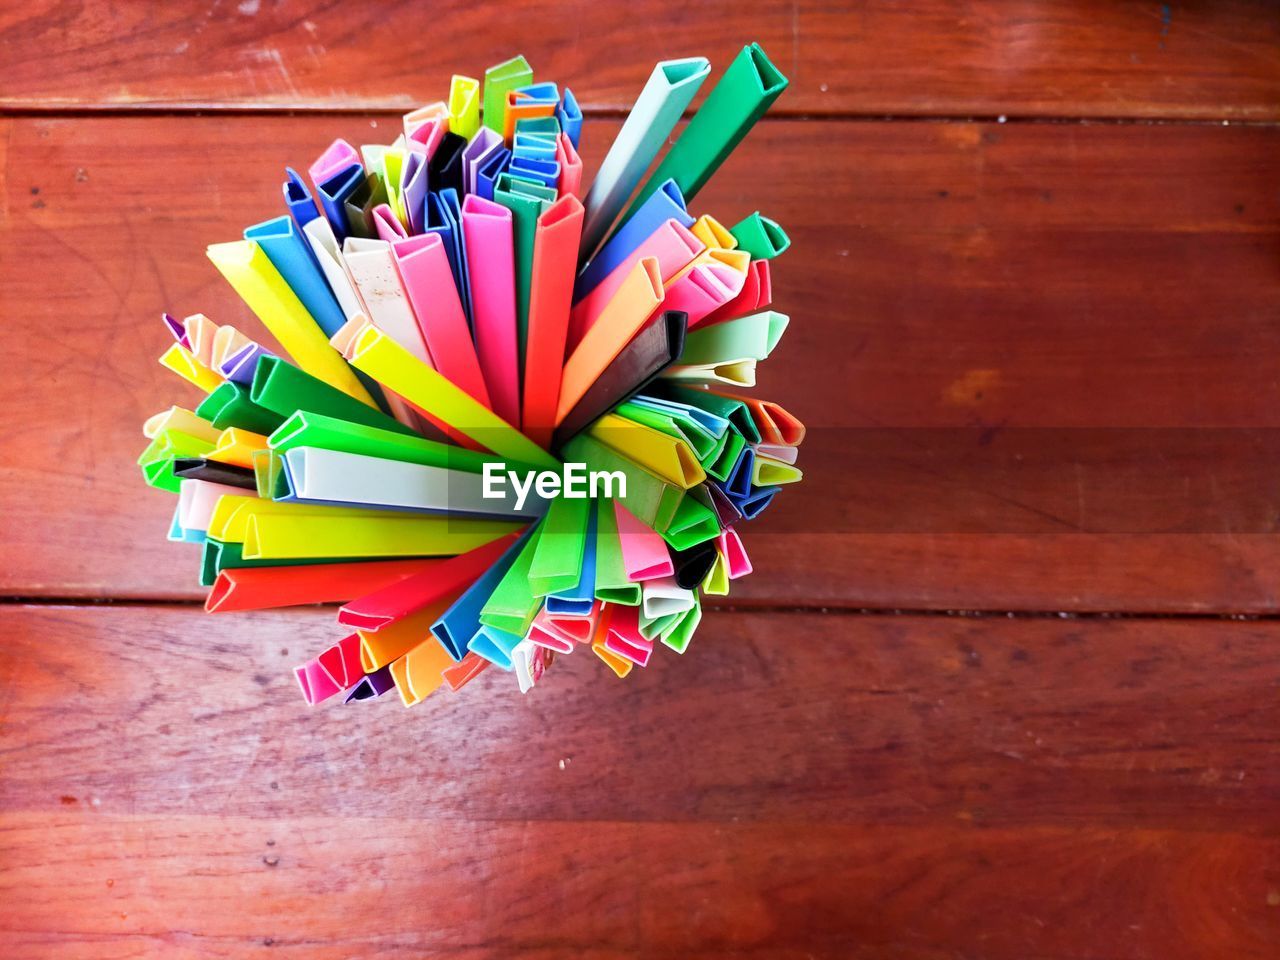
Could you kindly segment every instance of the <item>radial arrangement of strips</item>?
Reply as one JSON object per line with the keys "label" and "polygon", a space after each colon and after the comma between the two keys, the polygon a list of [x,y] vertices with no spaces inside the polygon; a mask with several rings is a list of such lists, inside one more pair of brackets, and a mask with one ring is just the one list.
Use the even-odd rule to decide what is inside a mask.
{"label": "radial arrangement of strips", "polygon": [[683,654],[701,618],[701,597],[722,595],[752,568],[738,531],[801,474],[795,463],[805,427],[780,406],[744,392],[785,331],[789,318],[771,310],[770,264],[790,244],[779,224],[756,212],[730,227],[688,205],[788,83],[754,43],[728,65],[665,153],[676,125],[712,70],[705,57],[658,63],[589,186],[577,153],[584,121],[571,90],[535,78],[523,56],[489,68],[481,80],[454,75],[446,99],[407,113],[394,143],[355,146],[338,139],[302,175],[286,167],[281,215],[245,229],[242,239],[210,245],[207,256],[288,355],[280,357],[237,327],[197,314],[163,319],[174,340],[160,362],[206,394],[192,408],[177,405],[147,420],[140,466],[149,485],[179,497],[168,538],[196,545],[210,613],[339,602],[334,642],[295,670],[307,702],[368,700],[395,690],[407,706],[446,686],[454,692],[491,665],[512,674],[526,693],[558,655],[586,646],[619,678],[648,663],[658,644]]}

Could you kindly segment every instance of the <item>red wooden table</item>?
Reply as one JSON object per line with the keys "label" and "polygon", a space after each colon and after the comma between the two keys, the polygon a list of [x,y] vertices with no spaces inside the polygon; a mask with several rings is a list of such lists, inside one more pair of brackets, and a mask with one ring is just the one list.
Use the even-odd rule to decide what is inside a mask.
{"label": "red wooden table", "polygon": [[[589,4],[65,3],[40,0],[0,12],[0,288],[7,331],[0,366],[0,955],[7,957],[522,957],[1265,958],[1280,956],[1280,629],[1280,9],[1271,3],[925,2],[910,4]],[[140,423],[182,390],[157,364],[160,310],[241,319],[243,310],[202,252],[276,210],[280,166],[304,164],[332,139],[385,140],[402,112],[519,49],[541,74],[571,85],[588,114],[583,157],[594,166],[656,59],[705,53],[719,66],[755,38],[793,80],[790,90],[701,195],[698,204],[730,223],[757,206],[787,227],[795,246],[776,264],[775,301],[794,320],[760,387],[809,423],[804,482],[746,534],[757,572],[707,617],[691,650],[620,682],[571,657],[526,699],[489,680],[421,708],[304,709],[288,668],[329,634],[324,610],[206,619],[185,550],[163,540],[171,503],[140,483]]]}

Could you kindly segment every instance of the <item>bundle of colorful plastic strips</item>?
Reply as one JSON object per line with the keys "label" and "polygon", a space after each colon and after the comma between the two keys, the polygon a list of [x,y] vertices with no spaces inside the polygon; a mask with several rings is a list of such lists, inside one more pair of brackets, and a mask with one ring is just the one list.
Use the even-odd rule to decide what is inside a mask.
{"label": "bundle of colorful plastic strips", "polygon": [[514,674],[521,692],[531,688],[554,658],[585,647],[619,677],[647,664],[657,647],[685,652],[702,615],[702,597],[722,595],[752,568],[738,533],[801,473],[794,465],[804,426],[779,406],[744,393],[784,332],[789,318],[771,310],[770,262],[790,244],[779,225],[756,212],[731,226],[689,209],[700,189],[788,84],[756,44],[732,60],[678,136],[673,131],[711,70],[703,57],[658,63],[587,189],[578,153],[583,118],[571,90],[535,78],[523,56],[492,67],[480,80],[455,75],[447,99],[408,113],[394,143],[355,146],[338,139],[302,175],[286,167],[282,213],[207,251],[212,262],[272,335],[264,341],[200,314],[163,320],[175,341],[160,361],[206,395],[148,419],[140,464],[149,485],[178,495],[169,539],[197,545],[209,612],[340,602],[332,644],[295,669],[306,701],[373,699],[393,690],[410,706],[445,685],[455,691],[490,666]]}

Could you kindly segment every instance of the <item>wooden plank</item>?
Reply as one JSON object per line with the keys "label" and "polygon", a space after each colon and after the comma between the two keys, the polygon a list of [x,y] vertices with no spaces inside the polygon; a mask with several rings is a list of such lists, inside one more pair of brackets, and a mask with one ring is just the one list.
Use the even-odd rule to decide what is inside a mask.
{"label": "wooden plank", "polygon": [[[776,398],[808,422],[807,480],[745,532],[759,574],[735,588],[734,601],[921,608],[1267,611],[1277,609],[1275,439],[1280,386],[1267,359],[1280,350],[1274,305],[1280,292],[1280,200],[1274,191],[1280,130],[1250,127],[779,123],[759,129],[694,204],[730,222],[757,206],[782,220],[796,242],[775,265],[777,306],[795,317],[783,347],[761,368],[759,393]],[[0,542],[0,585],[18,596],[196,597],[187,553],[163,541],[172,501],[143,487],[133,467],[145,415],[197,396],[153,363],[165,342],[154,317],[163,309],[243,322],[246,311],[204,259],[202,248],[276,212],[280,164],[303,165],[334,136],[387,139],[388,117],[10,119],[6,124],[10,229],[0,236],[0,273],[12,310],[6,364],[23,376],[0,379],[0,443],[17,454],[0,477],[0,503],[12,532]],[[597,163],[617,121],[596,121],[586,135],[588,164]],[[242,142],[273,145],[247,157]],[[49,283],[51,268],[75,283]]]}
{"label": "wooden plank", "polygon": [[0,950],[6,957],[245,956],[388,956],[431,951],[466,957],[836,957],[1131,958],[1268,957],[1280,941],[1274,826],[1275,769],[1274,622],[978,619],[715,613],[684,658],[667,655],[620,683],[589,656],[562,657],[532,695],[520,698],[509,675],[486,675],[460,694],[406,712],[393,702],[307,710],[296,695],[286,666],[328,634],[323,613],[208,619],[188,608],[9,606],[0,611],[0,695],[5,776],[0,782]]}
{"label": "wooden plank", "polygon": [[0,942],[7,958],[198,958],[436,956],[551,960],[569,955],[599,960],[656,956],[860,960],[883,958],[1016,960],[1269,958],[1280,940],[1272,869],[1280,841],[1233,835],[1069,828],[1004,831],[951,826],[875,828],[805,824],[533,823],[520,821],[491,824],[378,817],[246,821],[181,814],[159,817],[54,812],[45,818],[0,813],[0,851],[10,866],[0,884],[9,908],[0,919]]}
{"label": "wooden plank", "polygon": [[452,72],[481,76],[484,68],[522,50],[540,75],[570,85],[590,110],[627,110],[656,60],[704,54],[720,69],[743,44],[758,39],[793,83],[778,108],[781,113],[843,115],[1118,117],[1275,120],[1280,117],[1280,23],[1271,4],[1257,0],[1234,0],[1186,7],[1084,0],[1023,4],[929,0],[913,4],[800,2],[753,4],[651,0],[643,5],[542,3],[534,13],[511,11],[504,18],[519,22],[519,31],[503,30],[490,9],[472,4],[406,8],[386,0],[358,5],[178,2],[93,3],[79,7],[41,0],[0,14],[0,106],[27,109],[163,107],[201,105],[301,109],[406,109],[445,95]]}
{"label": "wooden plank", "polygon": [[1006,619],[711,612],[683,659],[661,648],[649,668],[618,682],[594,656],[566,656],[530,696],[519,697],[513,676],[493,670],[456,695],[443,694],[408,712],[395,701],[305,708],[290,669],[344,633],[328,610],[210,617],[190,607],[8,607],[2,609],[5,775],[0,785],[0,809],[42,812],[70,805],[101,813],[216,815],[247,818],[378,816],[484,820],[637,820],[913,824],[964,822],[991,828],[1060,825],[1263,833],[1272,831],[1280,773],[1273,762],[1280,719],[1272,669],[1279,626],[1275,622]]}

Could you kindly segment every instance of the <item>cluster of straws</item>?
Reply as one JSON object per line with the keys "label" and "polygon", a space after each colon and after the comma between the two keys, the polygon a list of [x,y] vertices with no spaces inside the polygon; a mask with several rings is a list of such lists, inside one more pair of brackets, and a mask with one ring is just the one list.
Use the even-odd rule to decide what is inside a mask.
{"label": "cluster of straws", "polygon": [[408,706],[446,685],[454,691],[490,666],[514,673],[523,692],[531,688],[555,657],[586,646],[620,677],[647,665],[658,643],[683,654],[700,620],[703,596],[723,596],[751,567],[737,531],[801,474],[794,462],[805,428],[778,405],[745,394],[789,320],[771,309],[770,261],[790,245],[780,226],[757,211],[731,227],[686,206],[788,83],[754,43],[735,58],[666,153],[658,157],[711,68],[704,57],[658,63],[587,190],[578,151],[584,121],[571,90],[534,79],[523,56],[493,67],[479,80],[455,75],[447,99],[408,113],[394,143],[356,147],[337,139],[302,176],[286,168],[285,214],[246,229],[242,239],[209,247],[209,258],[275,339],[265,344],[201,314],[164,320],[175,341],[160,361],[207,394],[193,409],[176,406],[147,420],[141,465],[148,484],[179,495],[169,539],[198,544],[209,612],[337,602],[341,637],[295,671],[307,701],[373,699],[395,689]]}

